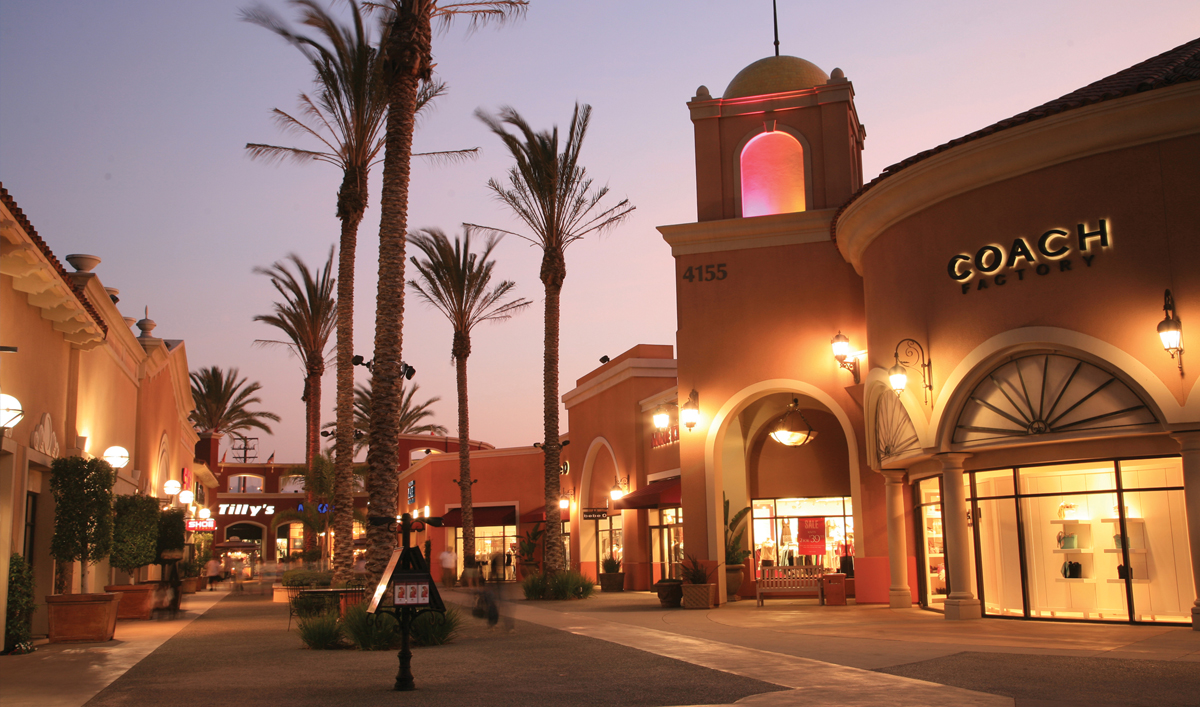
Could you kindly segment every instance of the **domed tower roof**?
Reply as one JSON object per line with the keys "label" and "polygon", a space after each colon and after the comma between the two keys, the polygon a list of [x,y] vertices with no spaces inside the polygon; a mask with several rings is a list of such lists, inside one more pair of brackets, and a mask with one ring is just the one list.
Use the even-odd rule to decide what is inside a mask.
{"label": "domed tower roof", "polygon": [[807,89],[828,83],[829,79],[828,75],[813,63],[797,57],[787,56],[772,56],[757,61],[744,68],[735,76],[726,89],[722,98],[727,99],[778,93]]}

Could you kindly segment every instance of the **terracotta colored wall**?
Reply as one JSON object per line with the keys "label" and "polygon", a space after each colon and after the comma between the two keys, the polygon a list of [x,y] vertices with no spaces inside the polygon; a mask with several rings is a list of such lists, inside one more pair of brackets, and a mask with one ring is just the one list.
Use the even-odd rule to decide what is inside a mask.
{"label": "terracotta colored wall", "polygon": [[71,345],[65,341],[62,334],[54,330],[52,323],[42,318],[40,309],[29,306],[26,294],[14,290],[12,277],[0,274],[0,311],[4,311],[4,321],[0,323],[4,345],[18,347],[18,353],[0,354],[0,385],[4,393],[15,396],[22,404],[26,415],[10,433],[25,445],[45,412],[51,415],[53,428],[61,450],[65,450],[74,439],[66,439],[66,428],[67,372]]}
{"label": "terracotta colored wall", "polygon": [[762,429],[752,443],[748,457],[749,488],[751,498],[783,498],[851,495],[850,473],[846,451],[846,438],[836,417],[831,414],[817,410],[805,410],[804,414],[819,434],[809,443],[799,447],[787,447],[771,439],[766,428]]}

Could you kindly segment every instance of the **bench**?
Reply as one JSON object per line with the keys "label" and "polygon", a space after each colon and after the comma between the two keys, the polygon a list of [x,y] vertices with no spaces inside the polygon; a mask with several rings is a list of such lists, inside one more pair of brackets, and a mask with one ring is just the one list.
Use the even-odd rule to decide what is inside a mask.
{"label": "bench", "polygon": [[817,596],[823,604],[823,588],[822,577],[826,570],[822,565],[800,565],[798,566],[769,566],[760,568],[761,576],[756,581],[756,592],[757,606],[763,606],[764,595],[769,594],[812,595]]}

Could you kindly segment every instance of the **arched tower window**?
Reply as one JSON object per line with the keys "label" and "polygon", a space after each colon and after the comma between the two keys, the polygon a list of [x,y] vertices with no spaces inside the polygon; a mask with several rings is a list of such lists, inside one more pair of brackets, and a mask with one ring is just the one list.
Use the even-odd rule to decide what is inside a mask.
{"label": "arched tower window", "polygon": [[806,210],[804,157],[803,146],[794,137],[783,131],[763,132],[750,140],[743,149],[740,158],[742,217],[749,217],[773,214],[800,212]]}

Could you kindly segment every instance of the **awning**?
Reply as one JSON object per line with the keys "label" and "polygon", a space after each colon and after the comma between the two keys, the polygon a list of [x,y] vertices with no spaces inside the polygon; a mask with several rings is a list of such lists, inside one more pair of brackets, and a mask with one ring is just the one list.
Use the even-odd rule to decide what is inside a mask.
{"label": "awning", "polygon": [[681,505],[681,492],[680,477],[677,476],[669,479],[653,482],[646,486],[638,489],[627,494],[619,500],[612,502],[612,507],[619,510],[645,509],[677,506]]}
{"label": "awning", "polygon": [[[478,506],[473,508],[473,520],[476,527],[515,525],[516,517],[514,506]],[[462,510],[455,507],[442,516],[444,526],[462,527]]]}
{"label": "awning", "polygon": [[[521,516],[521,524],[531,524],[539,522],[545,522],[546,518],[546,513],[545,506],[542,506]],[[569,522],[571,518],[569,509],[560,509],[561,521]]]}

